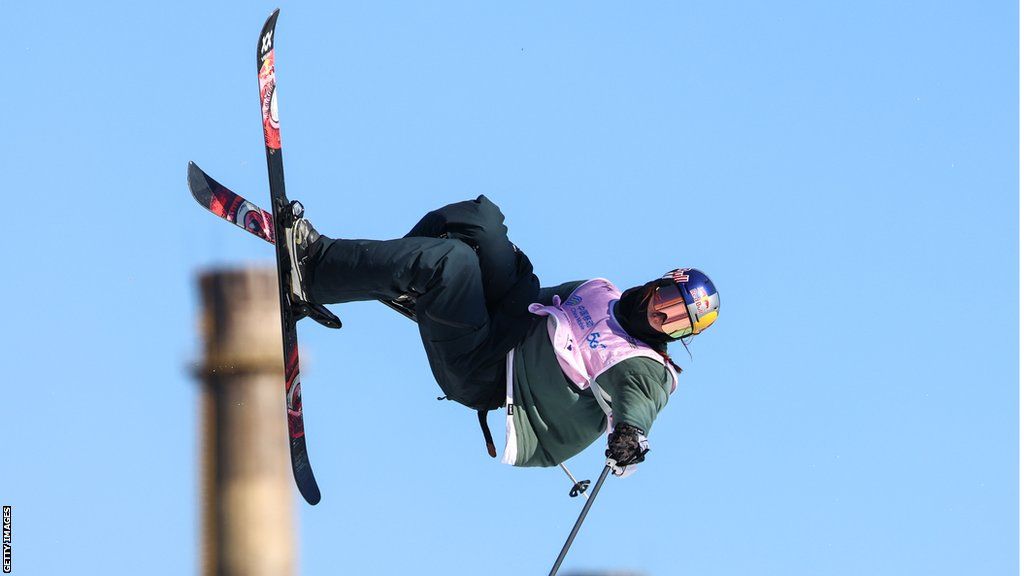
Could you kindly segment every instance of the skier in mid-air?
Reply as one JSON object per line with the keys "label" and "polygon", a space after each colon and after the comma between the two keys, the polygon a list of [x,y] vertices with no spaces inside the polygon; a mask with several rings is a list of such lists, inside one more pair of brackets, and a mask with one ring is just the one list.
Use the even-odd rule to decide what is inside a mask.
{"label": "skier in mid-air", "polygon": [[497,456],[485,420],[486,411],[507,405],[506,442],[502,462],[518,466],[558,466],[609,431],[606,455],[617,464],[614,473],[621,475],[643,461],[649,447],[646,436],[677,383],[678,367],[667,354],[667,343],[701,333],[718,318],[719,296],[708,276],[696,269],[676,269],[659,278],[621,292],[609,280],[595,279],[541,288],[528,257],[508,239],[503,214],[489,199],[482,195],[475,200],[454,203],[426,214],[405,237],[391,240],[333,239],[318,233],[306,218],[297,220],[285,237],[292,262],[294,297],[307,302],[327,304],[379,299],[411,301],[433,375],[447,398],[478,411],[491,457]]}

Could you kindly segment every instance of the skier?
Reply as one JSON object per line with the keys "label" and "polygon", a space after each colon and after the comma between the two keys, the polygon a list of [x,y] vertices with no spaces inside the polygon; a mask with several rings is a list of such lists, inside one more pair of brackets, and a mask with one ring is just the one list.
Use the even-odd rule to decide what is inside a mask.
{"label": "skier", "polygon": [[507,406],[506,445],[501,462],[518,466],[557,466],[609,431],[606,455],[617,463],[617,476],[632,471],[649,450],[646,435],[677,384],[678,367],[667,354],[667,343],[705,331],[717,318],[720,298],[709,278],[697,269],[679,269],[622,293],[606,279],[570,282],[542,289],[527,256],[509,241],[501,210],[483,195],[474,200],[455,203],[426,214],[405,237],[391,240],[333,239],[318,233],[306,218],[299,219],[285,237],[292,264],[294,297],[307,302],[326,304],[379,299],[413,302],[420,333],[434,377],[447,398],[478,411],[490,455],[497,456],[486,422],[486,411]]}

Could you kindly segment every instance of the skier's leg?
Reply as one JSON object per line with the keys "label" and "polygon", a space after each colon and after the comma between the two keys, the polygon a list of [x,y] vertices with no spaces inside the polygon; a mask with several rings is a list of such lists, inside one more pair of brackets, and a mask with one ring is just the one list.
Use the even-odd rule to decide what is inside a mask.
{"label": "skier's leg", "polygon": [[363,300],[391,299],[407,293],[415,296],[417,321],[433,374],[448,398],[474,408],[492,408],[500,405],[503,389],[496,361],[506,350],[497,348],[494,341],[495,333],[485,303],[479,263],[475,252],[464,242],[450,239],[415,237],[383,241],[365,240],[337,240],[323,237],[313,245],[313,255],[308,269],[310,292],[315,301],[325,304]]}
{"label": "skier's leg", "polygon": [[[455,264],[462,276],[473,270],[462,272],[461,268],[479,267],[474,253],[460,242],[439,238],[405,238],[389,240],[334,239],[323,236],[313,245],[311,258],[307,270],[310,294],[315,301],[326,304],[379,299],[389,299],[408,294],[418,297],[428,291],[428,286],[443,275],[451,275],[450,263]],[[482,324],[485,316],[479,313],[479,318],[471,318],[471,323]],[[473,299],[483,302],[481,296]]]}
{"label": "skier's leg", "polygon": [[475,200],[453,203],[428,213],[413,228],[405,237],[437,237],[442,236],[463,241],[476,251],[480,264],[485,297],[488,309],[493,312],[499,307],[506,310],[525,310],[539,289],[539,283],[533,275],[533,267],[529,260],[508,238],[503,214],[498,207],[485,196],[481,195]]}

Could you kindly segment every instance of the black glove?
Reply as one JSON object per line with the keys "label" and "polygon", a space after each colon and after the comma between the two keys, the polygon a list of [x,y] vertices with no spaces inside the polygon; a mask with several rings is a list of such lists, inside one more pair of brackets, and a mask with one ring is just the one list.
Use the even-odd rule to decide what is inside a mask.
{"label": "black glove", "polygon": [[615,428],[608,438],[608,447],[605,453],[607,457],[615,461],[620,467],[624,467],[643,462],[649,449],[648,443],[643,430],[634,426],[621,422],[616,424]]}

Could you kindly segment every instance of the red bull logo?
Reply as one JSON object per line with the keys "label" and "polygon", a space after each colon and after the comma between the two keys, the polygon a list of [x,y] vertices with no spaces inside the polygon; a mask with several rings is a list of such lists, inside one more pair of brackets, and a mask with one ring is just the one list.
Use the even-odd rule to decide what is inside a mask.
{"label": "red bull logo", "polygon": [[711,311],[711,305],[712,307],[711,299],[708,295],[704,287],[699,287],[690,290],[690,294],[693,299],[696,309],[698,318]]}

